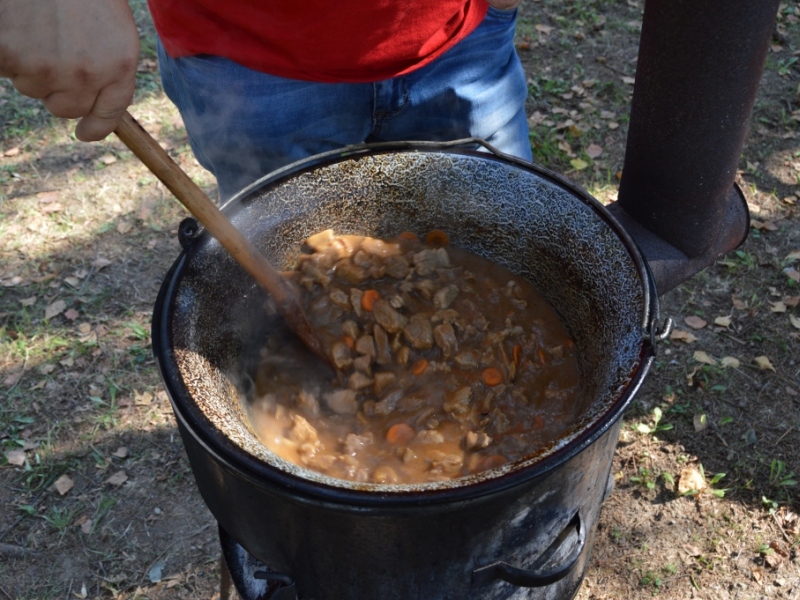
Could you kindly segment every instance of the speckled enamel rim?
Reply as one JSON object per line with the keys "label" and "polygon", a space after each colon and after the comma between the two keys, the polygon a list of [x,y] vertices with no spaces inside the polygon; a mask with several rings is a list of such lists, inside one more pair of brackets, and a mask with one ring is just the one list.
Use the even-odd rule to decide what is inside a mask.
{"label": "speckled enamel rim", "polygon": [[349,506],[405,506],[421,503],[446,503],[472,498],[511,487],[545,474],[579,453],[609,430],[629,404],[641,385],[651,365],[655,350],[649,340],[649,332],[657,318],[657,299],[652,278],[636,246],[624,230],[594,198],[571,182],[549,170],[502,155],[491,156],[486,153],[463,149],[464,141],[445,144],[419,142],[357,146],[309,158],[272,173],[241,192],[224,207],[225,212],[234,211],[238,205],[265,188],[326,165],[365,156],[405,152],[446,153],[511,163],[563,188],[590,208],[614,233],[629,254],[642,287],[642,332],[638,363],[613,403],[587,426],[583,423],[569,435],[569,440],[544,456],[526,459],[500,469],[443,483],[397,486],[345,482],[317,474],[307,476],[306,469],[284,469],[268,463],[237,445],[197,408],[179,374],[168,346],[170,336],[170,310],[164,310],[172,304],[186,256],[184,252],[174,264],[165,278],[156,303],[153,325],[154,352],[177,417],[185,428],[206,450],[218,462],[259,486],[276,485],[294,494],[299,500],[326,501]]}

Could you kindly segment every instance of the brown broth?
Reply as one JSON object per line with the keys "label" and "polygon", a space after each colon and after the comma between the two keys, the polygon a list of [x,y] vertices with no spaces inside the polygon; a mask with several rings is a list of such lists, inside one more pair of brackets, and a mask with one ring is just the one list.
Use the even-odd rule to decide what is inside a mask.
{"label": "brown broth", "polygon": [[448,245],[442,235],[428,236],[431,246],[407,236],[384,241],[356,236],[335,236],[330,231],[309,237],[309,254],[304,254],[291,278],[303,288],[303,299],[310,321],[330,350],[337,368],[338,381],[309,370],[296,340],[271,337],[262,351],[262,361],[254,379],[256,392],[251,411],[255,430],[264,445],[284,459],[337,478],[380,483],[418,483],[465,476],[523,458],[557,438],[575,418],[579,374],[574,345],[553,308],[526,281],[493,262]]}

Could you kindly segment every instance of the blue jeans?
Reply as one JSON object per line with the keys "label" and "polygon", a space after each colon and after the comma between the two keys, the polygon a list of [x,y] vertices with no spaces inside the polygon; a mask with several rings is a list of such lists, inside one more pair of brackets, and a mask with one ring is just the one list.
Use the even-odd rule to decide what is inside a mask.
{"label": "blue jeans", "polygon": [[220,57],[206,55],[171,59],[159,44],[160,69],[165,92],[177,106],[183,118],[194,154],[202,165],[216,176],[223,201],[254,181],[280,167],[306,157],[355,143],[409,140],[443,141],[471,137],[482,138],[506,153],[532,161],[524,103],[527,95],[526,78],[513,44],[517,10],[503,11],[491,8],[481,25],[470,35],[433,62],[405,76],[371,83],[319,83],[281,78],[255,71]]}

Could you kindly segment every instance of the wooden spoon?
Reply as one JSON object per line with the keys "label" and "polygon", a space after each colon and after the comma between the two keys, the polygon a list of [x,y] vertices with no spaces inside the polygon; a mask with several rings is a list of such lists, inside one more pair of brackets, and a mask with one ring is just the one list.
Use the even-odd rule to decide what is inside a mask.
{"label": "wooden spoon", "polygon": [[218,208],[130,114],[126,111],[114,133],[173,194],[205,228],[231,255],[275,300],[279,312],[285,319],[289,327],[316,355],[330,365],[330,361],[321,341],[312,327],[294,291],[283,277],[268,261],[221,212]]}

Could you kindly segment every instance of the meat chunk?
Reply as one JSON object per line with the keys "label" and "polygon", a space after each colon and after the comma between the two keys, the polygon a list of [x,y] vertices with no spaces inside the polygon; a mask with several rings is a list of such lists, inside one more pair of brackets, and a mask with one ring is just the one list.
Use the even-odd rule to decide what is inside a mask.
{"label": "meat chunk", "polygon": [[408,322],[407,318],[394,309],[385,299],[379,298],[374,302],[373,309],[373,314],[378,323],[389,333],[394,333],[401,330],[406,326]]}
{"label": "meat chunk", "polygon": [[365,268],[354,263],[348,259],[342,259],[336,263],[335,268],[336,276],[341,280],[354,285],[357,285],[363,282],[368,276],[368,272]]}
{"label": "meat chunk", "polygon": [[388,335],[384,329],[379,325],[375,325],[373,329],[373,333],[376,351],[376,362],[381,365],[389,365],[392,361],[392,355]]}
{"label": "meat chunk", "polygon": [[397,405],[398,401],[403,397],[403,390],[394,390],[376,404],[374,410],[375,414],[382,415],[387,415],[394,411]]}
{"label": "meat chunk", "polygon": [[448,323],[444,323],[436,326],[433,330],[433,337],[436,344],[442,351],[442,355],[446,359],[450,358],[457,350],[457,342],[455,332],[452,326]]}
{"label": "meat chunk", "polygon": [[360,435],[349,433],[344,440],[344,452],[349,455],[354,455],[361,451],[370,445],[373,444],[374,440],[372,433],[368,431],[368,433]]}
{"label": "meat chunk", "polygon": [[350,300],[348,294],[339,288],[333,287],[330,292],[329,297],[332,303],[339,307],[345,310],[350,310],[351,308]]}
{"label": "meat chunk", "polygon": [[363,294],[363,291],[357,288],[351,288],[350,293],[350,299],[352,308],[355,313],[359,318],[362,317],[364,311],[361,302]]}
{"label": "meat chunk", "polygon": [[424,350],[432,348],[433,344],[433,334],[431,324],[428,318],[421,315],[413,315],[408,324],[403,330],[404,337],[409,344],[413,347],[420,350]]}
{"label": "meat chunk", "polygon": [[448,394],[443,404],[443,409],[448,412],[458,415],[466,413],[469,410],[472,397],[472,390],[470,386],[463,386],[457,390]]}
{"label": "meat chunk", "polygon": [[453,358],[457,366],[463,369],[473,369],[478,368],[480,357],[478,353],[474,350],[468,350],[458,354]]}
{"label": "meat chunk", "polygon": [[290,437],[299,443],[316,442],[318,441],[318,434],[316,429],[305,419],[299,415],[294,415],[292,428],[290,432]]}
{"label": "meat chunk", "polygon": [[358,371],[362,373],[367,376],[372,376],[372,364],[373,358],[368,355],[362,355],[353,360],[353,364],[354,368]]}
{"label": "meat chunk", "polygon": [[394,373],[390,371],[385,371],[381,372],[376,372],[374,376],[374,391],[377,396],[380,396],[386,390],[394,384],[396,380],[396,377]]}
{"label": "meat chunk", "polygon": [[342,330],[343,334],[347,335],[353,340],[357,340],[360,336],[360,330],[358,326],[355,321],[349,320],[345,320],[342,324]]}
{"label": "meat chunk", "polygon": [[372,357],[376,357],[376,347],[374,338],[370,335],[365,335],[360,337],[356,340],[356,344],[355,349],[359,354],[366,355]]}
{"label": "meat chunk", "polygon": [[368,377],[361,372],[355,371],[350,377],[348,381],[348,387],[352,390],[360,390],[369,387],[373,385],[373,379]]}
{"label": "meat chunk", "polygon": [[452,284],[449,284],[438,290],[434,295],[433,299],[434,307],[441,310],[448,308],[459,294],[459,290],[457,286]]}
{"label": "meat chunk", "polygon": [[349,415],[355,415],[358,410],[358,404],[356,399],[357,391],[350,389],[340,389],[324,395],[323,398],[330,409],[336,414]]}
{"label": "meat chunk", "polygon": [[438,431],[434,430],[427,429],[419,432],[416,437],[417,441],[424,444],[435,444],[444,442],[444,437],[442,433]]}
{"label": "meat chunk", "polygon": [[333,363],[336,368],[341,370],[349,367],[352,365],[353,361],[350,348],[345,342],[337,341],[331,347],[331,358]]}
{"label": "meat chunk", "polygon": [[426,277],[432,275],[438,266],[443,266],[438,264],[436,251],[428,249],[426,249],[414,254],[413,255],[413,262],[416,273],[421,277]]}
{"label": "meat chunk", "polygon": [[385,268],[385,274],[395,279],[404,279],[410,272],[410,266],[407,260],[402,256],[392,256],[386,261]]}
{"label": "meat chunk", "polygon": [[466,451],[476,451],[484,449],[492,443],[492,438],[484,432],[469,431],[463,438],[463,445]]}
{"label": "meat chunk", "polygon": [[312,417],[315,417],[319,416],[319,402],[313,394],[306,389],[302,389],[298,394],[297,399],[297,405],[307,414]]}

